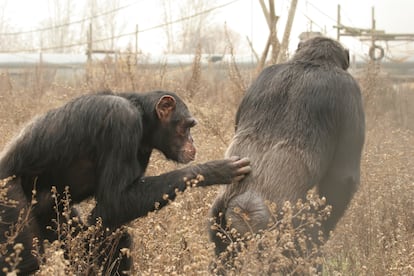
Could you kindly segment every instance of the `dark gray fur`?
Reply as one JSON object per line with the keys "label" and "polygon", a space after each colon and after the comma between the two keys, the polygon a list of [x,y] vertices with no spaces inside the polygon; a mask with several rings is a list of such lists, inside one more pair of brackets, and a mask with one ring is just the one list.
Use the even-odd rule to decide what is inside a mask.
{"label": "dark gray fur", "polygon": [[[270,215],[264,200],[274,201],[279,207],[286,201],[294,202],[305,197],[308,190],[316,187],[320,195],[326,197],[328,205],[332,205],[332,213],[328,220],[324,222],[322,231],[328,236],[344,213],[360,182],[360,164],[365,132],[365,121],[360,89],[356,81],[347,70],[349,66],[349,53],[336,41],[323,37],[317,37],[301,43],[292,59],[285,63],[271,66],[265,69],[251,85],[241,103],[236,116],[236,133],[225,155],[247,156],[251,159],[252,173],[240,182],[225,186],[215,201],[211,210],[211,215],[216,218],[215,222],[225,228],[230,218],[233,227],[244,233],[250,230],[256,231],[267,227]],[[218,238],[215,230],[210,230],[211,239],[216,243],[216,254],[223,252],[229,243]],[[248,226],[234,211],[234,207],[238,207],[250,217]],[[218,217],[221,212],[224,216]]]}

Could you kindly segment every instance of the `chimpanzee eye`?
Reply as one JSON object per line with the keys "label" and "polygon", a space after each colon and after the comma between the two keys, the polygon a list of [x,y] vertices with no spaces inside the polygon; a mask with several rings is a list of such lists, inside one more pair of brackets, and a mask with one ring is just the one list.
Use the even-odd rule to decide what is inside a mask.
{"label": "chimpanzee eye", "polygon": [[178,123],[176,130],[178,135],[185,137],[190,135],[190,129],[196,125],[197,123],[198,122],[194,119],[192,118],[188,118]]}

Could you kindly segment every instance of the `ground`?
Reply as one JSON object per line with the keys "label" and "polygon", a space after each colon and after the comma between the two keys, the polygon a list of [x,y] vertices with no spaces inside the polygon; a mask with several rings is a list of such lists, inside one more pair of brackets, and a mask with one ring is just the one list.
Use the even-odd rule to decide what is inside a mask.
{"label": "ground", "polygon": [[[361,85],[364,94],[367,113],[367,133],[363,156],[361,185],[347,212],[324,247],[322,261],[325,275],[414,275],[414,145],[414,120],[411,116],[414,104],[413,91],[405,84],[405,92],[395,93],[391,85],[384,89],[362,80]],[[229,74],[227,78],[197,75],[193,67],[192,78],[178,77],[176,69],[172,75],[155,77],[147,72],[127,72],[124,81],[114,80],[108,76],[87,81],[77,86],[52,83],[45,85],[37,79],[37,84],[13,91],[13,86],[0,94],[0,145],[4,146],[31,118],[51,108],[62,104],[75,96],[104,87],[119,91],[133,89],[143,91],[161,88],[177,91],[188,103],[190,109],[199,121],[193,134],[198,151],[196,162],[202,162],[223,157],[234,131],[233,122],[236,108],[242,94],[242,90],[252,77],[248,74],[240,75]],[[178,196],[177,200],[162,210],[151,213],[130,223],[128,227],[134,238],[134,247],[131,253],[134,259],[134,269],[136,275],[209,275],[208,267],[214,258],[213,244],[208,241],[207,230],[207,213],[220,187],[191,188]],[[176,168],[176,164],[167,161],[159,154],[155,152],[147,173],[154,175]],[[53,260],[47,261],[38,275],[63,274],[65,263],[58,265],[56,259],[62,263],[62,255],[55,255]],[[243,275],[262,273],[260,260],[237,272]],[[84,214],[92,207],[93,200],[79,205]],[[119,84],[129,82],[128,88]],[[182,69],[181,74],[191,73]]]}

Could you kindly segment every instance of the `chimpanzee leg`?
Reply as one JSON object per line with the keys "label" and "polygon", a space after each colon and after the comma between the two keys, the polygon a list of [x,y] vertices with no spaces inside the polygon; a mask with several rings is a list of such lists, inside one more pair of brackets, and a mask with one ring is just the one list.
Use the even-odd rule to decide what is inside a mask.
{"label": "chimpanzee leg", "polygon": [[332,206],[331,214],[326,221],[323,222],[323,228],[325,236],[329,236],[329,232],[332,231],[339,220],[343,215],[357,189],[360,179],[360,171],[359,166],[360,160],[358,155],[352,158],[352,154],[343,152],[343,154],[337,154],[332,163],[331,167],[319,186],[319,194],[326,198],[327,204]]}
{"label": "chimpanzee leg", "polygon": [[330,231],[334,229],[335,226],[341,217],[343,215],[355,192],[359,181],[359,176],[350,172],[346,173],[339,170],[334,170],[321,183],[319,191],[320,195],[325,197],[327,201],[327,204],[332,206],[331,214],[328,218],[323,224],[324,232],[325,235],[328,236]]}

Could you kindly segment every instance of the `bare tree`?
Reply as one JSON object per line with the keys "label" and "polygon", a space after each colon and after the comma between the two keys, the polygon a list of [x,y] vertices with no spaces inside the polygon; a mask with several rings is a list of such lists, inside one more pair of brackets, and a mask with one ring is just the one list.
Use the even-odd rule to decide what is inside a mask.
{"label": "bare tree", "polygon": [[0,6],[3,8],[0,11],[0,32],[3,33],[7,28],[7,24],[8,26],[6,19],[6,12],[8,4],[8,1],[6,0],[1,0],[0,2]]}
{"label": "bare tree", "polygon": [[78,26],[74,26],[70,24],[74,19],[74,15],[76,15],[75,8],[75,4],[76,4],[74,0],[48,0],[49,17],[41,23],[41,26],[46,29],[40,33],[36,34],[39,40],[40,48],[44,48],[49,49],[52,51],[67,52],[73,51],[73,49],[65,47],[74,43],[75,39],[75,34],[78,34],[75,30]]}
{"label": "bare tree", "polygon": [[3,51],[8,51],[13,49],[17,47],[21,48],[24,43],[24,39],[22,36],[16,35],[10,35],[10,33],[17,32],[19,31],[12,25],[8,22],[7,17],[8,9],[9,5],[8,4],[8,0],[0,0],[0,8],[1,6],[0,13],[0,50]]}
{"label": "bare tree", "polygon": [[224,24],[214,24],[209,26],[204,30],[203,34],[200,39],[200,43],[205,53],[210,54],[216,54],[223,53],[230,43],[232,48],[237,51],[238,46],[241,44],[241,35]]}
{"label": "bare tree", "polygon": [[172,13],[171,2],[173,1],[160,1],[162,2],[163,12],[163,18],[165,26],[164,29],[167,39],[167,52],[174,52],[174,48],[173,31],[171,22],[172,22]]}
{"label": "bare tree", "polygon": [[121,10],[121,0],[88,0],[84,9],[86,12],[85,16],[91,18],[90,22],[83,26],[83,30],[89,30],[89,23],[92,24],[92,31],[93,29],[92,37],[94,48],[102,50],[114,50],[116,45],[120,38],[120,35],[125,27],[126,23],[119,15],[119,11]]}
{"label": "bare tree", "polygon": [[[178,53],[194,53],[196,50],[199,44],[205,42],[209,34],[209,27],[217,28],[212,23],[214,16],[214,9],[212,12],[211,8],[215,6],[216,0],[209,1],[199,0],[169,0],[164,2],[163,0],[165,28],[170,47],[171,52]],[[171,26],[167,23],[180,19],[182,20],[178,23]]]}

